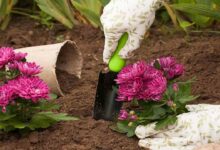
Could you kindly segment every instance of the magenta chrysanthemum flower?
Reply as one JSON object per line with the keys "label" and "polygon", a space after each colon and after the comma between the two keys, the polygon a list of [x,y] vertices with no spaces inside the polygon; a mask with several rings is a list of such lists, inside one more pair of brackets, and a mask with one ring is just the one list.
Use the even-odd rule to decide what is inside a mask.
{"label": "magenta chrysanthemum flower", "polygon": [[27,53],[18,52],[14,54],[16,55],[15,56],[14,60],[19,61],[23,60],[27,55]]}
{"label": "magenta chrysanthemum flower", "polygon": [[21,76],[16,79],[9,81],[8,84],[13,88],[17,95],[18,96],[25,99],[29,100],[33,100],[31,101],[36,102],[41,99],[47,99],[49,94],[49,88],[47,84],[42,80],[38,77],[34,76],[34,77]]}
{"label": "magenta chrysanthemum flower", "polygon": [[28,75],[29,76],[39,74],[41,72],[42,68],[34,63],[33,61],[33,63],[27,62],[19,62],[18,64],[18,68],[20,72],[24,75]]}
{"label": "magenta chrysanthemum flower", "polygon": [[2,86],[0,86],[0,106],[4,108],[1,109],[4,110],[7,105],[14,99],[14,91],[11,87],[6,84]]}
{"label": "magenta chrysanthemum flower", "polygon": [[161,69],[162,70],[163,70],[167,79],[172,79],[181,75],[184,73],[184,69],[183,65],[177,63],[176,59],[173,57],[162,57],[156,60],[159,62]]}
{"label": "magenta chrysanthemum flower", "polygon": [[124,110],[120,110],[118,117],[118,120],[126,120],[127,119],[129,115],[127,111],[123,109]]}
{"label": "magenta chrysanthemum flower", "polygon": [[147,64],[144,61],[140,61],[136,63],[135,64],[124,67],[118,75],[116,81],[119,86],[118,93],[118,100],[121,101],[130,101],[134,99],[141,100],[159,100],[163,97],[162,96],[166,89],[167,82],[165,77],[164,77],[162,72]]}
{"label": "magenta chrysanthemum flower", "polygon": [[13,48],[6,47],[2,47],[1,49],[0,47],[0,69],[6,65],[6,64],[14,59],[15,54]]}

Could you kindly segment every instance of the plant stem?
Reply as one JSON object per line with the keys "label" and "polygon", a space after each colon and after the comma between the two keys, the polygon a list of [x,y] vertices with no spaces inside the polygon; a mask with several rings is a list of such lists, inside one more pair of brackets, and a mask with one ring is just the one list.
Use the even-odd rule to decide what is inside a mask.
{"label": "plant stem", "polygon": [[39,17],[35,15],[31,15],[27,13],[14,10],[12,10],[12,13],[22,15],[27,16],[34,19],[39,20],[41,19]]}
{"label": "plant stem", "polygon": [[194,31],[190,31],[188,32],[195,33],[211,33],[220,34],[220,31],[204,31],[192,30]]}

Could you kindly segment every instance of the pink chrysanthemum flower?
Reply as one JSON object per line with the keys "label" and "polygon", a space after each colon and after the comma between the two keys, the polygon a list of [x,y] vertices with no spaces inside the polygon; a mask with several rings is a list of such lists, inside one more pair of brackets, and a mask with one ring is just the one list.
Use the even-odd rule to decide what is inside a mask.
{"label": "pink chrysanthemum flower", "polygon": [[27,62],[19,62],[18,64],[18,68],[20,72],[24,75],[28,75],[29,76],[39,74],[41,72],[42,68],[34,63],[33,61],[33,63]]}
{"label": "pink chrysanthemum flower", "polygon": [[15,56],[14,60],[19,61],[23,60],[27,55],[27,53],[18,52],[14,54],[16,55]]}
{"label": "pink chrysanthemum flower", "polygon": [[165,92],[167,83],[166,78],[164,77],[162,72],[147,64],[143,61],[140,61],[136,63],[135,64],[124,67],[118,75],[116,81],[119,86],[118,93],[118,100],[121,101],[130,101],[134,99],[141,100],[152,100],[156,101],[161,99],[164,92]]}
{"label": "pink chrysanthemum flower", "polygon": [[0,70],[2,68],[8,63],[14,59],[15,55],[13,48],[6,47],[2,47],[1,49],[0,47]]}
{"label": "pink chrysanthemum flower", "polygon": [[159,62],[161,69],[162,70],[163,70],[167,79],[172,79],[181,75],[184,73],[184,68],[182,64],[178,64],[175,58],[173,57],[162,57],[156,60]]}
{"label": "pink chrysanthemum flower", "polygon": [[17,78],[8,82],[9,85],[13,88],[17,95],[17,96],[28,100],[33,100],[31,101],[36,102],[41,99],[47,99],[49,94],[49,88],[47,84],[42,80],[38,77],[35,76],[31,77],[23,76],[21,76]]}
{"label": "pink chrysanthemum flower", "polygon": [[14,91],[11,87],[6,84],[2,86],[0,86],[0,106],[2,107],[2,111],[5,111],[5,107],[14,99]]}

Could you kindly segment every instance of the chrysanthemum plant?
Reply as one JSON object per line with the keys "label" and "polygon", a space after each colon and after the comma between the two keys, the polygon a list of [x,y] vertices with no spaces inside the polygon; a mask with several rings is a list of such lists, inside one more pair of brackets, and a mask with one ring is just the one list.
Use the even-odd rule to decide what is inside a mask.
{"label": "chrysanthemum plant", "polygon": [[173,125],[177,119],[177,115],[187,112],[187,110],[185,107],[187,103],[197,98],[197,96],[191,95],[191,89],[190,87],[192,80],[184,82],[179,81],[178,77],[180,77],[184,72],[184,68],[182,64],[178,64],[174,57],[162,57],[157,59],[150,63],[146,63],[145,61],[140,61],[134,64],[124,67],[118,75],[116,80],[118,91],[118,95],[117,100],[122,101],[128,103],[119,113],[116,126],[111,126],[112,129],[121,133],[126,133],[128,137],[133,136],[135,130],[138,125],[146,125],[149,123],[156,122],[156,129],[158,130],[166,128],[170,125]]}
{"label": "chrysanthemum plant", "polygon": [[35,130],[39,128],[46,128],[60,121],[74,120],[78,119],[77,118],[69,116],[65,113],[54,113],[53,111],[59,109],[59,105],[55,104],[56,95],[49,93],[49,88],[47,84],[41,79],[36,75],[41,72],[42,68],[33,62],[26,62],[25,58],[27,54],[18,52],[18,53],[11,48],[7,47],[2,47],[0,50],[0,131],[4,131],[7,132],[16,130],[21,131],[28,131]]}

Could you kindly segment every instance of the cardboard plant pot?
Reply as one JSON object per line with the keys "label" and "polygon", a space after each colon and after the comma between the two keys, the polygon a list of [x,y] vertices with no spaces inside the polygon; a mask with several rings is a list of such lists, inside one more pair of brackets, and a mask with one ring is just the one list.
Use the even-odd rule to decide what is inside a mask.
{"label": "cardboard plant pot", "polygon": [[26,57],[28,62],[34,62],[44,68],[40,74],[39,73],[40,78],[44,80],[49,86],[52,93],[56,93],[58,95],[63,96],[64,94],[62,90],[61,89],[59,81],[57,78],[57,70],[65,71],[66,72],[71,75],[73,75],[79,78],[81,77],[81,73],[83,64],[83,60],[81,52],[78,49],[76,45],[73,41],[65,41],[62,43],[53,44],[49,45],[45,45],[29,47],[24,48],[16,49],[16,51],[27,53],[28,53],[27,57]]}

